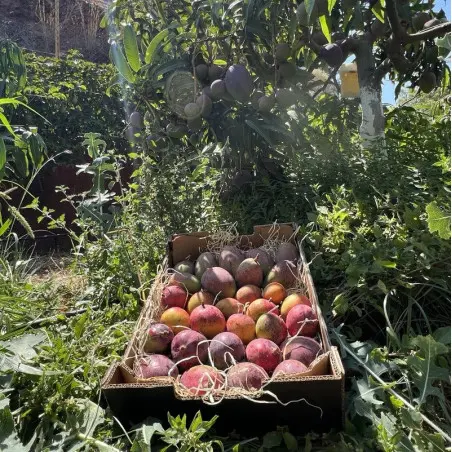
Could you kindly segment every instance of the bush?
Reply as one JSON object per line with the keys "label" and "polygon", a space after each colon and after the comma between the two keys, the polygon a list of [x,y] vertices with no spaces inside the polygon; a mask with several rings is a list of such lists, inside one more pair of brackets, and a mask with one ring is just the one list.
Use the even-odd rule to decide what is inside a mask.
{"label": "bush", "polygon": [[71,51],[63,58],[59,59],[38,56],[32,53],[25,53],[28,81],[23,93],[27,97],[29,106],[39,112],[45,119],[28,112],[17,110],[11,120],[15,124],[35,125],[46,143],[50,157],[69,148],[73,153],[72,157],[65,156],[66,161],[80,162],[83,158],[83,150],[80,144],[83,134],[92,130],[101,131],[109,146],[121,152],[125,151],[128,145],[123,133],[125,126],[124,106],[117,89],[112,89],[109,96],[107,91],[115,74],[113,67],[107,64],[95,64],[83,60],[79,52]]}

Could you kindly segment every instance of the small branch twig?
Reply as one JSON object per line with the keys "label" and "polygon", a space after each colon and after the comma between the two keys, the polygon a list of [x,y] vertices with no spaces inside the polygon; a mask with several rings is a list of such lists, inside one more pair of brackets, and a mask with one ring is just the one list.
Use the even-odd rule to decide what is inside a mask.
{"label": "small branch twig", "polygon": [[376,68],[373,76],[376,82],[378,82],[382,80],[391,67],[391,62],[390,58],[387,58]]}
{"label": "small branch twig", "polygon": [[332,71],[327,79],[321,87],[314,93],[313,98],[314,99],[324,90],[325,90],[329,83],[333,81],[331,80],[334,80],[337,73],[339,69],[339,66]]}
{"label": "small branch twig", "polygon": [[403,31],[398,14],[396,6],[395,0],[386,0],[386,11],[388,19],[392,32],[394,36],[397,40],[401,41]]}
{"label": "small branch twig", "polygon": [[451,31],[451,22],[446,22],[430,28],[421,31],[417,33],[411,34],[407,34],[404,37],[403,42],[408,43],[416,42],[422,40],[431,39],[437,37],[442,36]]}

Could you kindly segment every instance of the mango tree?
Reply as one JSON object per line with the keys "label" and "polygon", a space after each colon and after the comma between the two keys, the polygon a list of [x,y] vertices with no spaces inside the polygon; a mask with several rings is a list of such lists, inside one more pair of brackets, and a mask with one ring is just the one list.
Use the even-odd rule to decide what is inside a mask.
{"label": "mango tree", "polygon": [[[299,5],[297,12],[304,31],[304,42],[333,68],[333,73],[341,62],[350,54],[355,54],[358,72],[362,112],[361,135],[366,141],[384,136],[384,118],[381,97],[381,87],[383,79],[387,73],[392,80],[397,81],[396,96],[400,90],[401,86],[408,83],[426,93],[430,92],[443,84],[447,90],[450,83],[449,70],[443,58],[450,52],[450,23],[446,20],[442,11],[436,14],[432,10],[434,2],[398,0],[372,0],[368,2],[319,0],[307,0]],[[321,26],[321,32],[314,32],[317,23]],[[449,40],[436,38],[444,37],[449,32]]]}
{"label": "mango tree", "polygon": [[[381,81],[386,74],[398,82],[397,91],[408,82],[426,92],[449,84],[449,71],[444,60],[445,44],[434,40],[449,32],[450,22],[443,22],[444,13],[432,13],[432,2],[388,0],[385,5],[382,0],[367,2],[352,0],[308,0],[298,3],[292,1],[236,0],[232,2],[185,1],[175,0],[170,3],[114,0],[102,23],[110,29],[112,59],[119,72],[116,82],[123,84],[131,108],[128,133],[131,139],[137,140],[140,131],[146,131],[148,147],[155,150],[173,148],[175,140],[187,144],[219,142],[227,143],[229,151],[225,155],[224,148],[213,153],[220,162],[242,168],[248,162],[264,162],[274,159],[282,151],[285,156],[305,146],[318,147],[325,129],[333,126],[342,131],[355,122],[358,102],[341,99],[336,78],[337,70],[350,55],[355,55],[359,75],[362,116],[360,134],[367,142],[384,136],[384,118],[381,97]],[[323,90],[327,91],[328,105],[324,101]],[[320,129],[317,119],[322,117]]]}

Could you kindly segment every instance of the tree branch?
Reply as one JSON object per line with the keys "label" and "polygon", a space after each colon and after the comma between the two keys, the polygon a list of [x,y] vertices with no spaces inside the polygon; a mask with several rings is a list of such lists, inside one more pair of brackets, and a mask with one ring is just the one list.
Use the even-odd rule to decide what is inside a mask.
{"label": "tree branch", "polygon": [[396,5],[395,0],[386,0],[386,11],[389,23],[393,34],[396,39],[401,39],[403,31],[398,14]]}
{"label": "tree branch", "polygon": [[[333,83],[334,85],[335,77],[339,69],[339,67],[337,67],[331,72],[329,76],[320,89],[319,89],[314,93],[313,98],[314,99],[323,91],[327,88],[328,84]],[[335,85],[337,88],[337,83]]]}
{"label": "tree branch", "polygon": [[380,82],[389,71],[391,67],[391,62],[390,58],[386,58],[381,64],[377,66],[373,75],[374,78],[376,82]]}
{"label": "tree branch", "polygon": [[442,36],[451,31],[451,22],[446,22],[430,28],[421,31],[417,33],[411,34],[407,34],[403,39],[404,43],[409,43],[416,42],[422,40],[431,39],[437,37]]}

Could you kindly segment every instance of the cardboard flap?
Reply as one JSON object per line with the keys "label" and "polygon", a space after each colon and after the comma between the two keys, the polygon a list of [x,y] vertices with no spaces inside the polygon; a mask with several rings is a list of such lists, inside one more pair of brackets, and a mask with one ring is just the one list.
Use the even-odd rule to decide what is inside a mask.
{"label": "cardboard flap", "polygon": [[259,235],[264,239],[268,238],[270,235],[275,234],[279,239],[288,240],[294,241],[293,235],[296,229],[296,225],[292,223],[277,223],[279,224],[261,225],[257,225],[253,227],[255,235]]}
{"label": "cardboard flap", "polygon": [[206,250],[208,233],[200,232],[202,233],[184,234],[174,235],[170,244],[170,255],[172,258],[172,265],[185,259],[195,260],[201,252]]}

